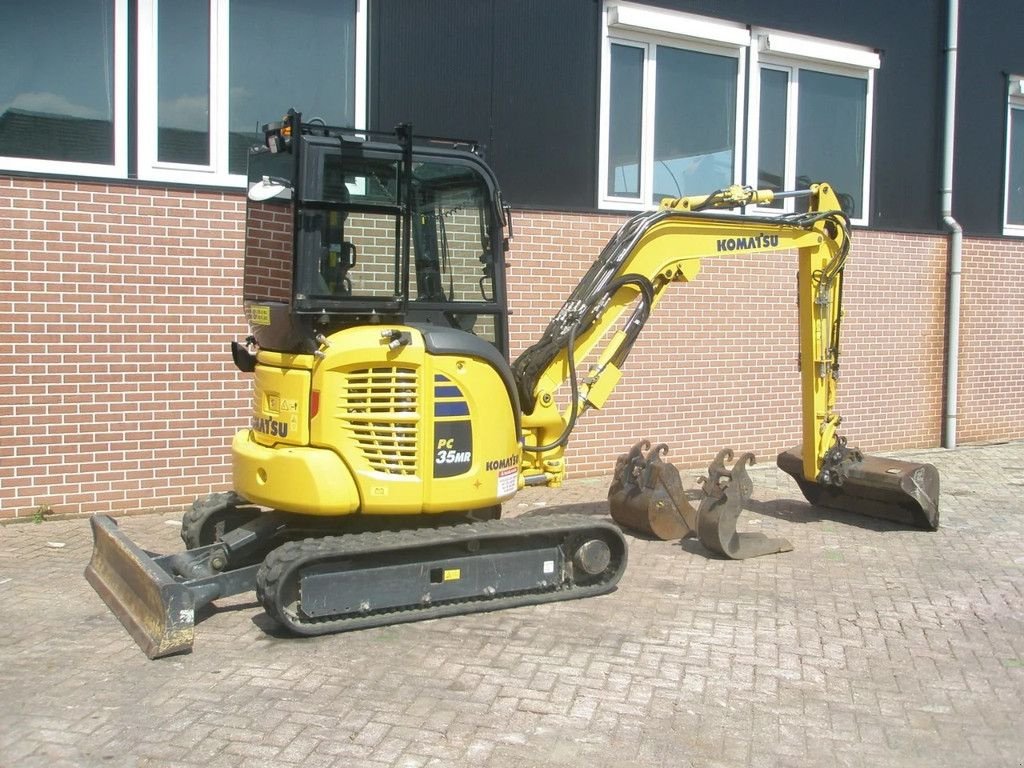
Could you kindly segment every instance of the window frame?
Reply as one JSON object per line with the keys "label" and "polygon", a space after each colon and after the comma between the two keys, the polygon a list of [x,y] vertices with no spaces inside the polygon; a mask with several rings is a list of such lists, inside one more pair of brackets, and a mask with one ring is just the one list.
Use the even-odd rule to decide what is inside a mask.
{"label": "window frame", "polygon": [[113,99],[114,103],[113,116],[113,164],[19,157],[0,154],[0,170],[23,173],[62,175],[102,178],[124,178],[128,173],[128,61],[129,57],[128,34],[128,0],[114,0],[114,7],[112,36],[114,64],[112,74]]}
{"label": "window frame", "polygon": [[[737,93],[733,183],[756,185],[758,180],[761,68],[787,71],[786,136],[783,189],[792,189],[796,182],[800,71],[808,71],[859,79],[865,82],[863,173],[859,190],[861,215],[850,220],[853,224],[867,226],[870,219],[874,127],[875,71],[881,67],[881,54],[868,47],[786,32],[614,0],[606,0],[603,8],[598,155],[597,204],[598,210],[648,210],[657,206],[651,201],[654,169],[654,125],[658,45],[737,58]],[[641,110],[640,199],[610,194],[609,182],[611,53],[613,45],[633,46],[644,50],[642,106]],[[780,213],[780,208],[748,206],[746,212],[759,215]],[[781,211],[795,210],[794,200],[784,200]]]}
{"label": "window frame", "polygon": [[[137,175],[140,180],[188,184],[194,186],[213,186],[246,188],[247,175],[229,173],[230,8],[230,0],[209,0],[210,14],[210,75],[209,79],[210,119],[210,163],[206,166],[158,161],[158,80],[157,17],[159,0],[139,0],[137,17],[138,33],[137,82],[148,84],[138,92],[136,129],[137,135]],[[367,0],[355,0],[354,129],[366,128],[367,94]]]}
{"label": "window frame", "polygon": [[[807,71],[865,80],[864,166],[861,187],[861,216],[851,219],[851,224],[867,226],[869,222],[874,116],[874,73],[881,65],[879,53],[863,47],[763,28],[751,29],[752,41],[749,69],[750,95],[747,109],[748,135],[746,177],[749,184],[756,186],[759,168],[761,69],[766,68],[788,72],[787,99],[785,177],[783,189],[795,189],[796,179],[800,71]],[[778,213],[780,208],[754,207],[749,210],[755,214]],[[794,199],[783,200],[783,211],[795,211]]]}
{"label": "window frame", "polygon": [[[657,205],[651,202],[654,180],[655,122],[657,71],[657,50],[659,46],[736,58],[737,68],[734,138],[733,184],[740,184],[744,171],[744,145],[747,53],[750,39],[749,30],[742,25],[683,13],[624,3],[612,3],[605,6],[603,16],[600,92],[600,117],[598,151],[598,209],[647,211]],[[640,198],[609,195],[608,174],[610,123],[611,45],[621,45],[641,48],[644,52],[641,106]]]}
{"label": "window frame", "polygon": [[[1014,111],[1024,112],[1024,75],[1013,74],[1008,76],[1005,143],[1004,156],[1004,172],[1002,230],[1004,236],[1024,237],[1024,224],[1014,224],[1009,222],[1010,206],[1010,199],[1012,132],[1012,122]],[[1019,162],[1024,163],[1024,158],[1020,158]]]}

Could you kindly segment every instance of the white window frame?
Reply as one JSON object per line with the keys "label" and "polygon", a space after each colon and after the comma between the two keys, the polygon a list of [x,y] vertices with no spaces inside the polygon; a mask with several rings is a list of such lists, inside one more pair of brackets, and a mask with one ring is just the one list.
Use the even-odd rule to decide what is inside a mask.
{"label": "white window frame", "polygon": [[113,37],[113,120],[114,160],[112,164],[92,163],[19,157],[0,155],[0,169],[17,172],[82,176],[102,178],[122,178],[127,175],[128,91],[128,0],[114,0]]}
{"label": "white window frame", "polygon": [[[805,70],[866,80],[864,167],[861,189],[861,216],[850,219],[853,224],[868,225],[870,213],[870,184],[872,164],[874,73],[881,65],[880,54],[867,48],[762,28],[753,28],[750,61],[750,94],[747,117],[748,146],[746,176],[749,184],[757,185],[759,160],[761,67],[788,72],[786,147],[784,190],[795,187],[800,71]],[[778,213],[778,208],[750,208],[751,213]],[[795,210],[794,199],[784,200],[784,211]]]}
{"label": "white window frame", "polygon": [[[144,87],[139,88],[137,116],[138,178],[145,180],[207,186],[246,187],[246,177],[242,174],[232,174],[228,172],[229,152],[228,108],[229,102],[230,0],[210,0],[210,163],[205,166],[158,161],[157,7],[160,0],[139,0],[138,17],[138,48],[137,79]],[[356,0],[355,38],[354,129],[366,128],[367,82],[367,0]]]}
{"label": "white window frame", "polygon": [[[598,207],[602,209],[625,210],[646,210],[654,207],[651,201],[654,177],[654,128],[657,51],[659,45],[685,50],[732,57],[737,59],[737,93],[733,175],[733,183],[740,183],[743,174],[744,116],[747,53],[750,42],[750,32],[745,26],[683,13],[624,3],[606,3],[603,16],[598,174]],[[611,46],[614,44],[638,47],[645,51],[643,74],[640,192],[639,198],[610,195],[607,181],[610,121]]]}
{"label": "white window frame", "polygon": [[[1006,125],[1006,140],[1004,170],[1003,203],[1003,234],[1007,236],[1024,237],[1024,224],[1010,224],[1009,219],[1009,195],[1011,156],[1011,143],[1012,117],[1015,110],[1024,111],[1024,75],[1010,75],[1009,80]],[[1020,162],[1024,162],[1023,157]]]}
{"label": "white window frame", "polygon": [[[761,71],[765,68],[786,73],[787,79],[787,93],[783,182],[783,189],[793,188],[796,171],[796,127],[798,118],[794,67],[787,65],[752,61],[750,93],[748,104],[748,129],[749,141],[748,145],[746,177],[749,185],[758,187],[759,165]],[[783,199],[781,211],[791,212],[794,208],[793,199]],[[751,210],[757,213],[768,212],[779,213],[780,207],[759,209],[755,206]]]}

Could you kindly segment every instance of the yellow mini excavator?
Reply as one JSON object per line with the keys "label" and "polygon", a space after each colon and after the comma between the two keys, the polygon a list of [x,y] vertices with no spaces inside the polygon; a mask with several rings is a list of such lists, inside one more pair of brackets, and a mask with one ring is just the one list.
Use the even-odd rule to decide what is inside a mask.
{"label": "yellow mini excavator", "polygon": [[[734,187],[696,198],[673,199],[624,223],[535,344],[509,364],[504,259],[508,213],[491,172],[468,142],[414,138],[408,125],[389,135],[332,128],[290,112],[282,122],[264,126],[264,143],[250,152],[243,292],[252,336],[231,346],[235,365],[254,376],[253,420],[232,442],[233,490],[199,499],[182,520],[184,551],[159,557],[135,545],[105,516],[93,517],[94,551],[85,575],[151,659],[192,647],[196,610],[219,598],[255,589],[266,612],[294,634],[312,635],[601,594],[613,589],[626,566],[627,546],[616,524],[573,514],[500,520],[501,505],[525,486],[562,483],[566,442],[581,413],[604,405],[648,316],[671,283],[694,280],[703,258],[785,251],[798,255],[803,407],[803,444],[778,459],[810,501],[934,529],[938,521],[938,477],[933,467],[864,457],[837,434],[840,416],[834,411],[843,266],[850,247],[848,221],[827,183],[809,188],[807,212],[763,218],[722,211],[778,198],[778,193]],[[715,460],[698,511],[687,504],[664,449],[641,442],[619,460],[609,497],[615,520],[666,537],[693,535],[722,555],[742,557],[787,549],[785,543],[735,533],[735,516],[750,491],[743,455],[730,470],[726,451]]]}

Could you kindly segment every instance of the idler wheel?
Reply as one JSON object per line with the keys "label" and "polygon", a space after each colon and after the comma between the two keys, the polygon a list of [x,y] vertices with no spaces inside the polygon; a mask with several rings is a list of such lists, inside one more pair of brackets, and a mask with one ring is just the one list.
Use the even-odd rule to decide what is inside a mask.
{"label": "idler wheel", "polygon": [[604,572],[609,566],[611,561],[611,549],[605,541],[598,539],[590,539],[579,546],[573,556],[573,564],[580,570],[590,576],[597,576]]}

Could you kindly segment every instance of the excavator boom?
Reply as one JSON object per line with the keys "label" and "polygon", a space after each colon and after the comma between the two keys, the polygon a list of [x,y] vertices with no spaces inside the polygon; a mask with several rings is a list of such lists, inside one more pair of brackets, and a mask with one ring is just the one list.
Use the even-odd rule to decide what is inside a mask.
{"label": "excavator boom", "polygon": [[[796,252],[798,263],[798,321],[801,376],[801,445],[778,456],[778,466],[791,475],[811,504],[855,512],[932,530],[938,526],[939,473],[931,466],[865,456],[837,432],[842,420],[835,407],[839,374],[843,273],[851,242],[847,217],[829,184],[816,184],[808,190],[782,193],[733,186],[707,196],[666,199],[657,211],[638,214],[619,230],[549,325],[543,337],[515,361],[526,430],[524,473],[548,483],[560,483],[565,443],[580,413],[591,407],[601,408],[621,375],[621,368],[642,326],[670,284],[694,280],[704,258],[745,256],[775,252]],[[656,483],[663,498],[653,499],[652,477],[665,478],[660,452],[643,455],[648,445],[622,457],[611,492],[613,517],[623,524],[656,535],[699,529],[678,492],[669,492],[663,479]],[[784,196],[807,196],[807,212],[772,217],[738,216],[719,212]],[[571,388],[569,407],[559,410],[554,392],[567,381]],[[577,363],[591,355],[597,358],[582,382],[576,380]],[[718,459],[711,469],[711,477],[725,477],[729,473]],[[731,533],[721,529],[712,538],[727,540]],[[621,330],[611,331],[629,311]],[[742,503],[736,493],[731,505]]]}

